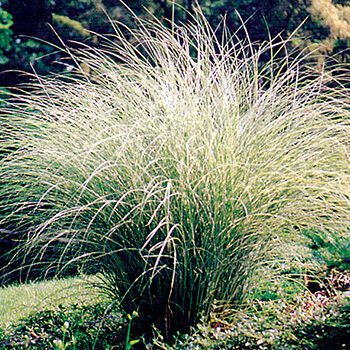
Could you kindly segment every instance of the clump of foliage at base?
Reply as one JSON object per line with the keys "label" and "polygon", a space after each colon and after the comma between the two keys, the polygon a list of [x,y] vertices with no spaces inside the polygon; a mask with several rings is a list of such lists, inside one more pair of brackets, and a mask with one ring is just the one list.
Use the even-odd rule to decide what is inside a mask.
{"label": "clump of foliage at base", "polygon": [[19,324],[0,330],[0,349],[29,349],[34,350],[55,349],[72,349],[77,350],[90,349],[97,350],[128,349],[203,350],[222,350],[226,349],[255,350],[324,350],[328,349],[337,350],[347,349],[350,344],[350,297],[333,300],[327,305],[315,301],[315,296],[304,293],[295,293],[293,299],[277,299],[269,302],[259,301],[251,302],[242,309],[236,311],[235,318],[229,323],[213,314],[209,322],[200,323],[192,329],[190,334],[179,334],[169,341],[165,342],[164,338],[158,330],[154,328],[153,337],[148,343],[140,336],[138,319],[137,315],[133,316],[123,314],[116,308],[105,302],[91,305],[80,304],[68,306],[60,305],[52,309],[35,313],[25,319]]}

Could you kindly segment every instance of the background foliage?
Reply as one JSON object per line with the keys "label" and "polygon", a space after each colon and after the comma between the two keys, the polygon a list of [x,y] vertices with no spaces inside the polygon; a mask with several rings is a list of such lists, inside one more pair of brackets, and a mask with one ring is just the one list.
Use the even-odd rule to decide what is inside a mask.
{"label": "background foliage", "polygon": [[[89,31],[101,34],[113,34],[113,29],[106,14],[114,21],[118,21],[130,27],[134,26],[131,12],[118,0],[3,0],[0,4],[0,71],[12,71],[0,75],[0,85],[5,86],[13,85],[23,80],[23,75],[15,74],[12,70],[33,71],[43,74],[65,70],[69,65],[63,58],[59,49],[55,45],[62,46],[61,40],[71,47],[73,41],[83,41],[97,46],[97,38],[91,41]],[[262,42],[278,35],[288,37],[301,25],[291,45],[304,47],[307,53],[319,48],[317,60],[321,66],[331,58],[346,63],[349,59],[348,49],[350,41],[350,24],[349,19],[350,1],[314,0],[261,0],[203,0],[198,2],[210,23],[215,28],[224,16],[230,30],[235,31],[240,28],[243,20],[252,42]],[[196,1],[192,0],[179,0],[175,2],[180,5],[173,9],[173,0],[160,0],[144,1],[127,0],[123,2],[142,19],[153,15],[166,24],[174,15],[176,23],[190,21]],[[243,37],[246,35],[243,30],[236,35]]]}

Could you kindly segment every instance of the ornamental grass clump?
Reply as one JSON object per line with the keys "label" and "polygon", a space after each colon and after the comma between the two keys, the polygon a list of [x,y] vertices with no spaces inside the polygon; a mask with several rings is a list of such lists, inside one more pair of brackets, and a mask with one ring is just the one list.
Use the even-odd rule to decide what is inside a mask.
{"label": "ornamental grass clump", "polygon": [[25,242],[15,257],[30,256],[32,269],[44,259],[48,268],[63,269],[72,264],[80,264],[101,275],[101,290],[114,296],[124,311],[130,314],[136,311],[146,326],[154,325],[168,338],[177,331],[186,332],[203,317],[208,319],[215,303],[215,311],[227,319],[242,304],[256,282],[256,272],[259,266],[276,262],[276,246],[292,239],[305,229],[346,234],[350,219],[349,193],[348,130],[349,107],[347,89],[334,89],[335,83],[329,74],[309,74],[299,58],[292,60],[276,58],[287,43],[275,41],[259,45],[237,39],[224,28],[221,40],[199,13],[192,24],[168,29],[156,22],[150,23],[140,22],[139,30],[127,33],[128,40],[116,29],[116,37],[106,39],[106,48],[100,49],[84,48],[70,55],[77,65],[75,75],[42,78],[32,84],[30,93],[23,93],[8,109],[2,111],[0,221],[3,228],[21,233]]}

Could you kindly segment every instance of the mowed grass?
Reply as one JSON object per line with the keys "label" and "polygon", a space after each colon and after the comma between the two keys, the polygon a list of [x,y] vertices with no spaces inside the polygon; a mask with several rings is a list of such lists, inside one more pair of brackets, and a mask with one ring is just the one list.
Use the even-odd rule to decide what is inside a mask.
{"label": "mowed grass", "polygon": [[59,305],[63,305],[68,306],[81,303],[88,304],[96,303],[102,300],[100,295],[92,288],[87,286],[87,277],[73,277],[75,278],[56,279],[34,283],[34,282],[9,286],[0,288],[0,328],[6,328],[7,326],[16,324],[30,315],[34,313],[53,308]]}

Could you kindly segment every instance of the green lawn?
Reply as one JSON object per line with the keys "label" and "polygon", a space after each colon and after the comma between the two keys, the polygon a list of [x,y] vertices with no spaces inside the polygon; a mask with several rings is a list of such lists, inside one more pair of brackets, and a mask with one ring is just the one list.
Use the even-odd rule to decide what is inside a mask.
{"label": "green lawn", "polygon": [[18,323],[19,320],[27,317],[34,312],[49,309],[61,304],[68,306],[73,304],[82,303],[94,303],[101,299],[93,290],[86,287],[84,281],[85,277],[74,277],[76,278],[59,279],[34,283],[23,284],[0,288],[0,329],[8,325]]}

